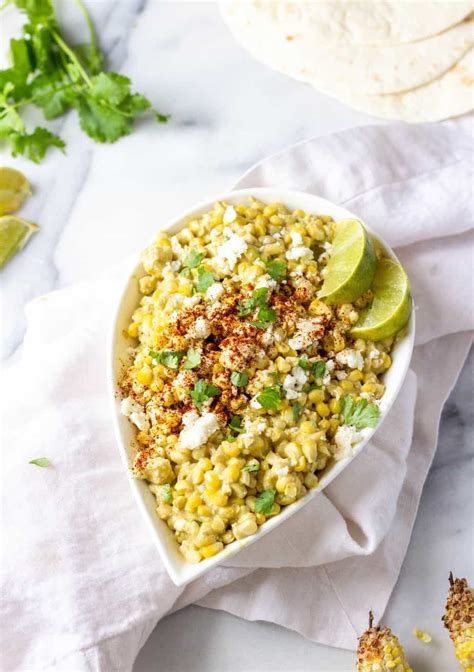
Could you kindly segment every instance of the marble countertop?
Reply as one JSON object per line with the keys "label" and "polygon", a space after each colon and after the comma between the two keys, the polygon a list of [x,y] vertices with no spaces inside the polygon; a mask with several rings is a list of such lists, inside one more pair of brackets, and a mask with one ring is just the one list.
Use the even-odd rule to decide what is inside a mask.
{"label": "marble countertop", "polygon": [[[88,0],[110,66],[130,76],[136,89],[148,95],[157,109],[173,116],[167,125],[156,125],[151,119],[139,121],[133,134],[110,146],[95,144],[80,132],[74,113],[54,123],[67,144],[67,154],[52,151],[40,166],[21,160],[12,160],[5,149],[0,149],[0,164],[15,166],[27,174],[35,192],[20,214],[40,224],[41,230],[2,273],[2,314],[1,365],[7,368],[18,356],[25,331],[24,305],[35,296],[93,277],[142,248],[163,221],[205,196],[227,189],[255,162],[289,145],[311,137],[377,121],[258,64],[233,41],[214,3],[138,0]],[[426,486],[409,551],[386,617],[407,643],[417,672],[447,672],[452,669],[452,654],[436,614],[430,610],[434,594],[441,604],[445,593],[445,567],[472,547],[469,507],[473,502],[472,481],[466,468],[473,443],[471,409],[468,402],[473,370],[465,370],[444,411],[438,452]],[[323,672],[353,670],[353,653],[320,646],[271,624],[245,622],[223,613],[190,607],[160,622],[137,660],[135,671],[197,672],[281,670]],[[416,623],[434,633],[434,643],[422,646],[409,632],[413,618],[405,619],[406,611],[417,612]],[[80,18],[72,0],[60,5],[70,34],[81,37]],[[8,12],[0,27],[0,53],[20,24],[14,12]],[[450,449],[454,442],[462,447],[462,460],[452,461]],[[466,556],[464,564],[467,575],[473,571]]]}

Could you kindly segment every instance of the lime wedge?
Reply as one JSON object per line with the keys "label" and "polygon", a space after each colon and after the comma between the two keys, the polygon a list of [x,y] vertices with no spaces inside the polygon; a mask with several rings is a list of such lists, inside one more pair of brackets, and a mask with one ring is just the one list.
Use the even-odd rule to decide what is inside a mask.
{"label": "lime wedge", "polygon": [[4,266],[7,261],[15,254],[24,247],[33,233],[39,229],[37,225],[12,215],[7,215],[0,218],[0,268]]}
{"label": "lime wedge", "polygon": [[372,289],[374,297],[368,308],[363,311],[358,321],[351,331],[352,337],[376,341],[395,335],[409,320],[411,309],[411,297],[409,280],[402,266],[391,258],[383,258],[378,261]]}
{"label": "lime wedge", "polygon": [[14,212],[20,207],[25,199],[32,194],[29,182],[23,174],[15,169],[7,167],[0,167],[0,215],[3,215]]}
{"label": "lime wedge", "polygon": [[351,303],[368,290],[372,283],[374,277],[376,265],[376,258],[372,243],[365,229],[359,220],[346,220],[339,223],[333,243],[333,249],[326,268],[323,285],[317,296],[329,304],[336,304]]}

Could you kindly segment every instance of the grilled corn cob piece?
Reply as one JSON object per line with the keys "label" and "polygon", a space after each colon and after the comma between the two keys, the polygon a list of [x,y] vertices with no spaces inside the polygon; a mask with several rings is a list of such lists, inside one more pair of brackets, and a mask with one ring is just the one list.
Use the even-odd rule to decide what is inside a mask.
{"label": "grilled corn cob piece", "polygon": [[357,672],[413,672],[405,658],[403,648],[397,638],[388,627],[373,627],[373,615],[370,611],[369,618],[369,627],[359,639],[359,643],[357,653]]}
{"label": "grilled corn cob piece", "polygon": [[473,589],[469,587],[465,578],[460,579],[458,578],[454,579],[451,571],[449,578],[450,585],[446,607],[446,612],[442,619],[449,632],[455,648],[455,654],[465,672],[474,672],[474,593]]}

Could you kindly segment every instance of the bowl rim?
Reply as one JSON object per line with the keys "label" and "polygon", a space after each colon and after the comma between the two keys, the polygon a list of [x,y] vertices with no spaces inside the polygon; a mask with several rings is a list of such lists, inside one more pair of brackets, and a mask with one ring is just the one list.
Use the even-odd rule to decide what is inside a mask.
{"label": "bowl rim", "polygon": [[[132,266],[125,269],[115,305],[107,342],[107,383],[110,408],[112,415],[115,438],[130,486],[165,568],[174,584],[178,586],[185,585],[231,558],[245,548],[254,543],[287,520],[316,497],[357,457],[381,426],[397,397],[408,371],[414,345],[415,331],[415,309],[413,299],[406,335],[397,346],[391,369],[397,372],[396,380],[387,396],[387,389],[380,401],[380,420],[375,428],[361,430],[361,439],[355,447],[351,456],[334,463],[323,475],[317,487],[295,502],[287,506],[276,516],[266,521],[255,534],[242,540],[237,540],[228,545],[218,554],[197,564],[190,563],[182,556],[172,533],[163,521],[157,517],[150,498],[154,498],[146,482],[134,478],[130,469],[131,460],[130,439],[126,440],[124,434],[133,432],[129,420],[119,412],[121,398],[116,371],[118,364],[117,347],[125,342],[120,324],[125,312],[124,306],[130,293],[137,293],[136,281],[143,273],[140,260],[135,258]],[[175,233],[185,226],[190,219],[206,211],[217,201],[227,201],[230,205],[253,196],[264,201],[288,203],[293,202],[314,202],[312,206],[298,204],[290,207],[300,207],[304,210],[330,214],[337,219],[352,218],[361,220],[369,234],[381,243],[389,257],[399,261],[395,253],[383,238],[359,217],[345,208],[317,195],[302,191],[276,187],[249,187],[222,192],[201,201],[166,222],[156,230]]]}

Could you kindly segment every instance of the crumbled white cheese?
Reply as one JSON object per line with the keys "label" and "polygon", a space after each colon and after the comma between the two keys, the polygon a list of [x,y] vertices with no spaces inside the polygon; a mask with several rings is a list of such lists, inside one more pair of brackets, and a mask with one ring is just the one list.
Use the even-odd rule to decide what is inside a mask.
{"label": "crumbled white cheese", "polygon": [[220,283],[216,282],[208,288],[206,292],[206,299],[211,301],[215,301],[221,296],[224,291],[224,286]]}
{"label": "crumbled white cheese", "polygon": [[292,241],[292,246],[301,246],[303,243],[303,239],[300,233],[295,231],[291,231],[290,233],[291,243]]}
{"label": "crumbled white cheese", "polygon": [[289,346],[294,350],[300,350],[306,348],[318,339],[313,336],[310,336],[311,332],[315,331],[321,327],[320,323],[318,319],[311,320],[299,319],[297,322],[297,331],[294,335],[288,342]]}
{"label": "crumbled white cheese", "polygon": [[163,275],[176,272],[180,269],[181,263],[179,260],[174,260],[176,261],[167,262],[164,266],[162,271]]}
{"label": "crumbled white cheese", "polygon": [[254,409],[258,409],[262,408],[262,407],[260,403],[257,399],[256,397],[255,397],[251,399],[250,403],[250,407]]}
{"label": "crumbled white cheese", "polygon": [[189,337],[197,339],[206,339],[210,335],[211,331],[210,326],[208,320],[201,316],[196,319],[194,324],[189,331]]}
{"label": "crumbled white cheese", "polygon": [[256,428],[257,430],[260,434],[266,430],[266,424],[265,422],[261,422],[257,424]]}
{"label": "crumbled white cheese", "polygon": [[289,260],[303,259],[313,259],[313,253],[310,248],[303,246],[294,247],[287,250],[285,257]]}
{"label": "crumbled white cheese", "polygon": [[342,380],[346,378],[347,378],[347,372],[343,371],[336,371],[336,377],[338,380]]}
{"label": "crumbled white cheese", "polygon": [[130,419],[131,422],[141,431],[146,431],[149,429],[150,423],[144,411],[144,408],[137,402],[128,396],[127,398],[122,400],[121,405],[121,413]]}
{"label": "crumbled white cheese", "polygon": [[182,418],[182,422],[185,427],[192,425],[198,420],[199,416],[198,412],[193,410],[187,412],[183,414]]}
{"label": "crumbled white cheese", "polygon": [[273,330],[273,324],[270,324],[263,334],[261,340],[263,346],[268,347],[272,344],[275,339],[274,337]]}
{"label": "crumbled white cheese", "polygon": [[170,239],[171,243],[171,247],[173,252],[176,256],[180,256],[183,251],[183,249],[179,241],[176,237],[177,236],[172,236]]}
{"label": "crumbled white cheese", "polygon": [[335,365],[333,360],[330,359],[326,361],[326,367],[325,374],[322,380],[323,385],[329,385],[331,381],[331,373],[334,369]]}
{"label": "crumbled white cheese", "polygon": [[377,359],[381,354],[379,350],[375,348],[368,353],[368,358],[371,359]]}
{"label": "crumbled white cheese", "polygon": [[255,286],[257,288],[267,288],[271,291],[273,291],[277,286],[277,282],[269,276],[268,275],[260,278]]}
{"label": "crumbled white cheese", "polygon": [[226,242],[221,245],[217,250],[215,258],[215,262],[218,268],[225,272],[233,269],[238,259],[247,249],[248,245],[243,238],[234,233],[230,230],[231,234]]}
{"label": "crumbled white cheese", "polygon": [[195,449],[206,443],[209,438],[219,429],[219,422],[217,416],[212,413],[207,412],[197,418],[188,418],[184,428],[179,435],[179,441],[182,448],[191,449]]}
{"label": "crumbled white cheese", "polygon": [[286,398],[290,400],[295,399],[299,396],[303,386],[307,380],[307,375],[301,367],[297,366],[293,368],[291,374],[287,374],[283,382],[283,386],[285,393]]}
{"label": "crumbled white cheese", "polygon": [[237,213],[234,208],[233,206],[227,206],[223,216],[223,220],[224,224],[228,224],[233,222],[237,217]]}
{"label": "crumbled white cheese", "polygon": [[337,449],[336,448],[335,457],[337,460],[349,457],[352,453],[352,448],[353,444],[357,443],[359,439],[359,434],[353,426],[347,425],[343,425],[338,428],[334,437]]}
{"label": "crumbled white cheese", "polygon": [[183,305],[186,307],[192,307],[200,303],[201,299],[202,298],[200,294],[195,294],[195,295],[188,297],[183,297]]}
{"label": "crumbled white cheese", "polygon": [[343,365],[347,365],[349,368],[362,370],[364,366],[364,361],[361,352],[356,350],[350,349],[346,349],[336,354],[336,361]]}
{"label": "crumbled white cheese", "polygon": [[289,468],[290,467],[286,466],[276,470],[279,477],[287,476],[289,472]]}

